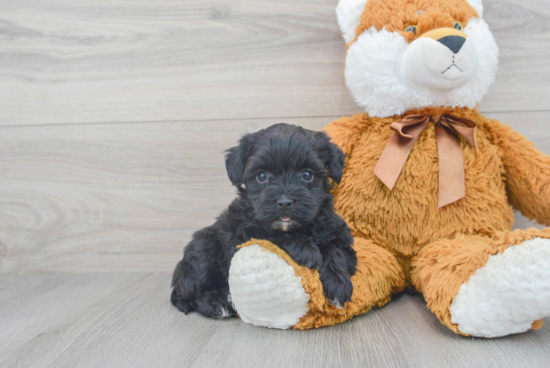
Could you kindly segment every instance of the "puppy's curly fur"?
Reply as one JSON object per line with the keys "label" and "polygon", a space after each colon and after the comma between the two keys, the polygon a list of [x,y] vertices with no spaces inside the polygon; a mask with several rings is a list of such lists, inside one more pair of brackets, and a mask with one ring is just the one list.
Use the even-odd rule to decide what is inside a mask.
{"label": "puppy's curly fur", "polygon": [[238,196],[212,226],[199,230],[185,249],[183,259],[178,263],[173,276],[171,302],[185,314],[196,311],[208,317],[225,318],[236,314],[231,302],[228,284],[228,273],[231,260],[239,245],[253,238],[266,239],[282,248],[298,263],[310,268],[318,269],[326,297],[335,305],[341,308],[351,297],[353,288],[350,278],[355,273],[357,258],[352,247],[353,239],[347,225],[334,211],[329,178],[338,184],[341,179],[344,162],[344,154],[324,133],[311,131],[293,125],[277,124],[258,132],[249,134],[241,138],[239,145],[228,150],[226,157],[226,168],[230,180],[238,190]]}

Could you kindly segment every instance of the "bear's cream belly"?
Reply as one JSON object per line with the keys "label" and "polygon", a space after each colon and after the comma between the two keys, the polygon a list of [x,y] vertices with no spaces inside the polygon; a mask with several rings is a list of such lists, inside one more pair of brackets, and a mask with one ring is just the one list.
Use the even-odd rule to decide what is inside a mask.
{"label": "bear's cream belly", "polygon": [[438,209],[438,157],[433,122],[420,135],[392,191],[387,188],[373,173],[374,169],[391,133],[389,129],[373,126],[367,134],[363,134],[348,159],[342,181],[334,192],[336,210],[348,223],[356,236],[370,239],[401,257],[410,258],[417,254],[422,247],[438,239],[453,237],[456,233],[490,235],[497,232],[510,229],[513,223],[513,212],[506,200],[502,161],[497,150],[479,129],[477,134],[478,148],[474,150],[461,139],[464,160],[466,196],[458,201]]}

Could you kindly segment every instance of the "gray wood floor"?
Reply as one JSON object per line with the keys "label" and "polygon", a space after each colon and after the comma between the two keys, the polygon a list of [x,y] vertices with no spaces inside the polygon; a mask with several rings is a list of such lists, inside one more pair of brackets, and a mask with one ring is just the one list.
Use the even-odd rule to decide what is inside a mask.
{"label": "gray wood floor", "polygon": [[0,329],[0,367],[198,367],[415,367],[548,367],[550,362],[550,328],[498,339],[478,339],[458,337],[441,325],[433,315],[427,313],[421,295],[402,295],[385,307],[334,327],[303,331],[265,329],[248,325],[236,318],[222,321],[209,319],[193,314],[186,317],[168,304],[170,274],[78,274],[0,275],[0,297],[4,304],[0,311],[0,320],[11,322]]}
{"label": "gray wood floor", "polygon": [[[219,322],[175,312],[168,303],[169,275],[194,231],[210,224],[235,195],[224,172],[223,151],[233,145],[241,134],[283,121],[319,130],[337,117],[360,111],[348,93],[343,80],[344,47],[336,23],[334,9],[338,0],[47,0],[7,0],[0,3],[0,276],[0,367],[153,366],[368,366],[549,366],[550,326],[524,335],[492,340],[458,338],[445,330],[427,310],[421,297],[404,295],[384,308],[335,327],[303,332],[270,330],[248,326],[237,319]],[[485,0],[485,16],[501,49],[498,78],[479,107],[486,115],[507,122],[550,155],[550,8],[547,0]],[[524,228],[534,224],[518,214],[515,227]]]}

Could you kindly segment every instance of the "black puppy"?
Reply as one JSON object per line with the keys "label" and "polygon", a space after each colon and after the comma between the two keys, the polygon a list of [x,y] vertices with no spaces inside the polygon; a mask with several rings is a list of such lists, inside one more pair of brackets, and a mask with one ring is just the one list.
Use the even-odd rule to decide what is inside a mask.
{"label": "black puppy", "polygon": [[171,301],[177,308],[185,313],[196,311],[208,317],[223,318],[236,315],[229,293],[228,276],[230,262],[239,245],[253,238],[268,240],[285,250],[297,263],[319,271],[325,295],[338,308],[351,299],[353,287],[350,278],[356,271],[357,257],[352,247],[353,239],[347,224],[334,211],[329,178],[338,184],[341,179],[344,162],[344,154],[324,133],[311,131],[289,124],[277,124],[256,133],[248,134],[241,138],[239,145],[228,150],[226,157],[226,168],[230,180],[238,189],[239,195],[219,217],[214,225],[200,230],[193,235],[193,239],[185,249],[183,259],[178,263],[173,276]]}

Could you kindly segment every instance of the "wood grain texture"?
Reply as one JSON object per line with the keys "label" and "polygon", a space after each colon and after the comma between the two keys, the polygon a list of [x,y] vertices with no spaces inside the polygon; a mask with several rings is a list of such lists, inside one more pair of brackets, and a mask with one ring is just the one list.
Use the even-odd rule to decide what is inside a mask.
{"label": "wood grain texture", "polygon": [[[215,218],[236,195],[227,178],[224,165],[223,151],[235,144],[243,132],[258,130],[280,121],[272,119],[252,119],[244,121],[221,121],[100,124],[7,127],[1,128],[0,143],[0,272],[171,272],[193,232],[214,222]],[[550,112],[531,113],[502,113],[488,115],[509,123],[533,140],[545,153],[550,153],[550,133],[547,129]],[[286,119],[310,129],[321,129],[335,117]],[[532,225],[523,218],[518,217],[521,229]]]}
{"label": "wood grain texture", "polygon": [[448,330],[428,311],[420,294],[399,296],[382,309],[373,311],[337,326],[308,331],[274,330],[247,325],[237,318],[222,321],[209,319],[193,314],[186,316],[173,308],[168,301],[170,276],[141,274],[102,274],[58,275],[0,275],[0,300],[4,301],[0,313],[0,366],[7,368],[62,367],[184,367],[188,368],[233,367],[420,367],[424,368],[435,367],[545,367],[550,359],[550,329],[547,325],[540,330],[498,339],[478,339],[459,337]]}
{"label": "wood grain texture", "polygon": [[[305,367],[544,367],[550,360],[550,327],[500,339],[467,339],[452,334],[427,310],[421,295],[402,295],[383,308],[334,327],[308,331],[280,331],[253,327],[237,319],[217,321],[178,312],[168,303],[170,274],[194,231],[210,224],[235,196],[224,171],[223,154],[246,131],[254,131],[283,120],[317,130],[339,116],[360,112],[343,84],[344,48],[333,13],[337,0],[55,0],[7,0],[0,3],[0,269],[0,367]],[[485,16],[501,49],[498,78],[480,106],[487,116],[501,119],[534,141],[541,150],[550,155],[548,91],[550,79],[550,10],[546,0],[484,0]],[[524,228],[534,224],[517,214],[515,227]]]}
{"label": "wood grain texture", "polygon": [[[11,0],[0,3],[0,84],[0,125],[187,120],[327,116],[346,115],[359,111],[343,83],[344,45],[337,26],[335,12],[336,0],[185,0],[136,1],[132,0],[81,0],[76,3],[65,0]],[[548,85],[550,81],[550,8],[545,0],[485,0],[485,16],[499,45],[501,64],[496,81],[481,105],[481,111],[523,111],[548,110]]]}
{"label": "wood grain texture", "polygon": [[[231,202],[236,192],[228,180],[224,163],[224,151],[234,145],[244,132],[258,130],[280,121],[260,119],[243,121],[210,121],[183,123],[140,123],[41,126],[1,128],[0,141],[0,247],[3,258],[0,269],[5,272],[89,272],[111,270],[137,272],[171,272],[193,232],[214,222],[215,217]],[[334,118],[287,119],[311,129],[320,129]]]}

